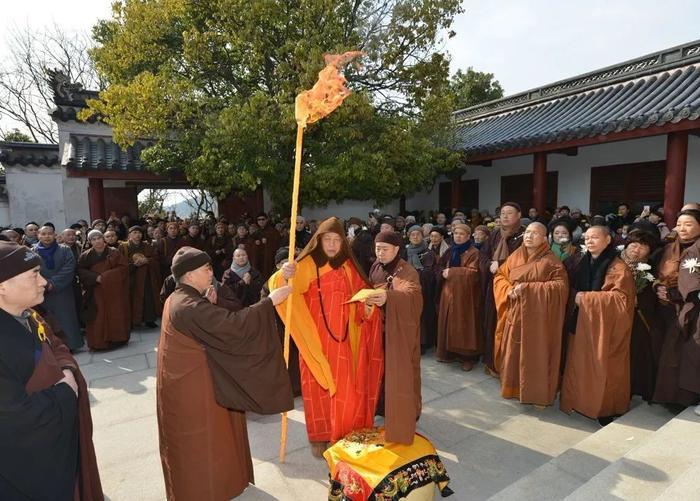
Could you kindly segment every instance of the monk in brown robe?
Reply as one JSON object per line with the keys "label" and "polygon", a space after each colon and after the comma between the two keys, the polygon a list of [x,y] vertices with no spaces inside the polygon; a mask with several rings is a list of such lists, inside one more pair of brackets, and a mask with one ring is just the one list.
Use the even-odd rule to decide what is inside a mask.
{"label": "monk in brown robe", "polygon": [[38,255],[24,247],[13,243],[0,242],[0,367],[0,496],[2,500],[48,499],[63,500],[101,501],[103,497],[92,439],[92,423],[87,385],[76,362],[66,345],[57,338],[43,318],[30,308],[41,303],[47,282],[39,272],[41,261]]}
{"label": "monk in brown robe", "polygon": [[128,262],[121,252],[107,246],[102,233],[98,230],[93,230],[87,235],[91,248],[82,254],[78,263],[78,273],[83,291],[83,313],[86,323],[86,333],[87,343],[90,350],[101,350],[127,343],[130,337],[130,307],[128,291]]}
{"label": "monk in brown robe", "polygon": [[282,239],[280,234],[274,226],[270,224],[268,216],[264,213],[260,213],[257,218],[256,221],[259,228],[253,236],[257,250],[257,256],[253,263],[261,273],[265,281],[271,276],[275,269],[274,258],[276,252],[281,245]]}
{"label": "monk in brown robe", "polygon": [[451,362],[455,357],[461,360],[463,370],[470,371],[483,351],[483,333],[480,325],[482,302],[480,284],[479,261],[479,252],[473,244],[470,227],[461,223],[453,224],[453,234],[454,244],[444,253],[439,262],[439,280],[438,285],[441,289],[439,297],[438,338],[436,357],[439,362]]}
{"label": "monk in brown robe", "polygon": [[633,321],[636,295],[633,275],[629,268],[617,255],[609,228],[602,226],[593,226],[585,232],[586,254],[582,257],[570,278],[570,297],[574,307],[567,319],[568,340],[567,355],[561,394],[561,409],[568,413],[575,411],[606,424],[614,417],[625,413],[629,409],[630,395],[630,339]]}
{"label": "monk in brown robe", "polygon": [[498,317],[494,358],[500,376],[501,394],[504,398],[517,398],[523,403],[539,406],[553,405],[556,395],[560,374],[562,331],[566,310],[569,288],[566,270],[559,260],[552,252],[547,241],[547,229],[543,224],[536,222],[529,225],[523,235],[523,245],[510,255],[504,264],[500,266],[494,279],[494,294]]}
{"label": "monk in brown robe", "polygon": [[665,322],[665,333],[653,401],[683,406],[696,405],[700,399],[700,298],[698,294],[700,290],[700,210],[691,209],[681,211],[676,225],[677,240],[666,246],[659,267],[659,279],[655,287],[657,296],[660,300]]}
{"label": "monk in brown robe", "polygon": [[[300,352],[300,368],[307,433],[314,457],[321,457],[329,442],[339,440],[351,431],[372,426],[384,368],[381,313],[378,309],[368,310],[360,302],[348,302],[360,290],[373,288],[354,257],[339,220],[333,216],[322,223],[304,250],[299,254],[293,286],[291,334]],[[282,275],[276,274],[268,281],[271,290],[283,284]],[[286,302],[277,307],[280,318],[286,320]]]}
{"label": "monk in brown robe", "polygon": [[178,223],[174,221],[169,221],[166,226],[167,235],[158,240],[156,246],[157,254],[160,261],[160,274],[161,280],[165,280],[165,278],[171,274],[171,267],[172,259],[179,248],[180,248],[184,245],[182,239],[179,234],[180,229]]}
{"label": "monk in brown robe", "polygon": [[214,274],[217,280],[221,280],[224,273],[231,264],[232,257],[234,249],[233,246],[232,236],[227,233],[227,225],[223,222],[217,222],[215,226],[215,233],[208,238],[207,243],[207,251],[212,259]]}
{"label": "monk in brown robe", "polygon": [[[213,274],[210,259],[207,253],[185,246],[174,255],[172,266],[173,275],[178,282],[177,288],[165,303],[157,365],[157,410],[161,459],[168,501],[221,501],[238,496],[254,479],[244,410],[269,415],[293,409],[293,398],[275,327],[274,306],[288,296],[291,288],[284,286],[272,292],[270,297],[250,307],[234,312],[217,305],[219,299],[212,285]],[[293,264],[281,272],[286,279],[293,275]]]}
{"label": "monk in brown robe", "polygon": [[156,328],[155,319],[161,314],[161,303],[159,298],[160,270],[159,262],[153,247],[143,241],[143,230],[138,226],[133,226],[129,229],[128,241],[120,244],[119,250],[127,259],[129,266],[129,287],[131,306],[131,323],[133,327],[139,326],[145,323],[148,328]]}
{"label": "monk in brown robe", "polygon": [[517,203],[507,202],[502,205],[500,212],[501,228],[491,233],[487,241],[482,245],[480,259],[481,284],[484,300],[483,318],[482,325],[484,340],[484,349],[483,360],[486,370],[494,375],[497,373],[493,359],[493,355],[495,348],[495,333],[497,321],[496,307],[493,292],[493,278],[499,266],[503,264],[511,253],[515,251],[522,243],[522,237],[524,230],[521,224],[521,208]]}
{"label": "monk in brown robe", "polygon": [[194,221],[189,224],[187,228],[187,233],[182,239],[182,245],[185,246],[193,247],[199,250],[205,250],[207,242],[206,241],[201,234],[201,228],[198,222]]}
{"label": "monk in brown robe", "polygon": [[377,290],[377,294],[368,298],[364,304],[383,308],[384,332],[385,349],[384,396],[385,436],[387,441],[411,445],[414,439],[416,422],[422,410],[420,359],[420,333],[423,299],[418,272],[400,256],[399,251],[404,246],[401,238],[395,231],[379,232],[375,239],[375,252],[377,259],[370,269],[370,279]]}

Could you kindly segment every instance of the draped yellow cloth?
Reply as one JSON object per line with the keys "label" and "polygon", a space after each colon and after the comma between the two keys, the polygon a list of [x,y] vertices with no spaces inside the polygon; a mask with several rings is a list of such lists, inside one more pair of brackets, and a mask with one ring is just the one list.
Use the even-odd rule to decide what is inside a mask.
{"label": "draped yellow cloth", "polygon": [[413,499],[419,490],[423,498],[431,499],[436,485],[444,497],[452,493],[448,486],[449,478],[444,466],[431,442],[420,434],[416,434],[411,445],[386,442],[383,427],[355,430],[323,453],[330,469],[331,483],[329,499],[367,500],[373,493],[377,499],[387,500],[402,499],[408,496]]}

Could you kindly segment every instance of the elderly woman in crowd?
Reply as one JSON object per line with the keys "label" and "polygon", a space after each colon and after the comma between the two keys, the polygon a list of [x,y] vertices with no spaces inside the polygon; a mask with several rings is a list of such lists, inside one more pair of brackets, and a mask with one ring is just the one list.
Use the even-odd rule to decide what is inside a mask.
{"label": "elderly woman in crowd", "polygon": [[625,247],[620,253],[620,257],[629,267],[634,275],[637,298],[632,330],[630,349],[630,373],[632,394],[640,395],[647,401],[651,401],[655,387],[656,375],[663,339],[662,326],[659,320],[658,303],[656,299],[652,285],[655,271],[649,262],[653,252],[659,246],[659,235],[637,229],[630,232],[626,240]]}
{"label": "elderly woman in crowd", "polygon": [[[676,230],[678,238],[666,246],[659,265],[659,275],[655,285],[656,294],[661,302],[661,308],[665,325],[665,337],[660,359],[655,392],[653,401],[685,406],[698,404],[700,397],[700,210],[690,209],[681,211],[677,221]],[[696,413],[700,412],[696,407]]]}
{"label": "elderly woman in crowd", "polygon": [[408,229],[409,244],[405,246],[406,260],[418,272],[423,296],[423,308],[421,319],[420,340],[422,353],[435,345],[436,341],[437,314],[436,309],[436,269],[438,257],[429,249],[428,243],[423,239],[422,227],[415,225]]}
{"label": "elderly woman in crowd", "polygon": [[243,307],[246,307],[256,303],[260,300],[261,291],[264,281],[259,271],[253,268],[249,260],[246,250],[242,248],[237,248],[233,254],[233,261],[229,269],[224,272],[222,280],[222,286],[229,288],[238,299]]}

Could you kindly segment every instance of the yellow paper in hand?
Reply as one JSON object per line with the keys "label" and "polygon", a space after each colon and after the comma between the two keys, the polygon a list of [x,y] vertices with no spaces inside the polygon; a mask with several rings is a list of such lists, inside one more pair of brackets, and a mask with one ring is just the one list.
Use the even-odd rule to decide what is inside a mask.
{"label": "yellow paper in hand", "polygon": [[345,303],[358,302],[364,302],[370,297],[377,295],[377,289],[361,289],[348,301]]}

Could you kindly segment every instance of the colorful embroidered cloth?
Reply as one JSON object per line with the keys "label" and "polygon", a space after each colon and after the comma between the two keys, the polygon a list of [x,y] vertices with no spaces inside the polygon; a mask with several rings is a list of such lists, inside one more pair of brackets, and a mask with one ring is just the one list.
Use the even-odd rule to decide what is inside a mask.
{"label": "colorful embroidered cloth", "polygon": [[330,470],[331,486],[329,492],[329,501],[393,501],[406,498],[415,499],[433,499],[434,486],[438,487],[443,498],[454,493],[448,488],[449,476],[432,443],[422,435],[416,434],[412,446],[395,443],[384,443],[384,429],[380,427],[353,431],[323,453]]}

